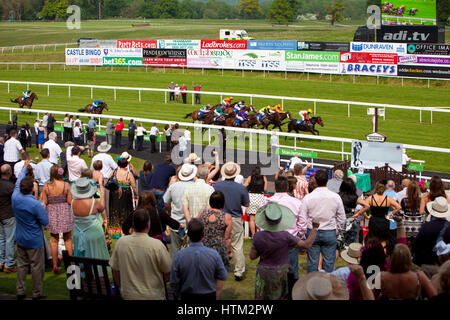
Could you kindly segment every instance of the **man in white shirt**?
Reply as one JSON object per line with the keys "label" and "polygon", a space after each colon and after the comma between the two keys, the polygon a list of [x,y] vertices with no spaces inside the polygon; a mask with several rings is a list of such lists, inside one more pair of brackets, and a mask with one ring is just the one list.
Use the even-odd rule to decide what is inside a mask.
{"label": "man in white shirt", "polygon": [[400,192],[396,193],[395,200],[400,204],[403,199],[406,198],[407,194],[407,189],[409,185],[411,182],[411,180],[407,178],[403,179],[401,184],[403,188]]}
{"label": "man in white shirt", "polygon": [[290,159],[289,169],[293,170],[295,165],[295,164],[300,163],[301,165],[301,159],[297,156],[299,155],[296,155]]}
{"label": "man in white shirt", "polygon": [[341,230],[345,227],[346,218],[343,203],[339,195],[331,191],[326,187],[328,180],[328,174],[323,170],[319,170],[314,176],[318,186],[314,191],[303,198],[303,204],[307,219],[308,228],[307,237],[312,229],[312,220],[320,222],[320,226],[315,240],[312,246],[308,251],[308,264],[307,273],[318,271],[319,257],[321,252],[323,258],[322,269],[329,273],[333,271],[336,259],[337,236]]}
{"label": "man in white shirt", "polygon": [[74,126],[78,125],[76,124],[79,123],[80,127],[82,126],[82,122],[79,118],[79,116],[76,116],[76,120],[74,122]]}
{"label": "man in white shirt", "polygon": [[85,149],[84,147],[80,146],[70,146],[69,148],[68,146],[66,153],[68,173],[69,173],[69,180],[70,182],[74,182],[76,180],[81,177],[81,174],[83,170],[88,169],[88,168],[84,160],[79,157],[81,153],[81,151]]}
{"label": "man in white shirt", "polygon": [[36,148],[39,148],[38,143],[38,133],[39,129],[38,129],[40,125],[40,120],[38,119],[37,118],[34,124],[34,126],[36,141]]}
{"label": "man in white shirt", "polygon": [[81,121],[79,122],[75,122],[74,133],[74,139],[77,146],[78,144],[78,146],[82,144],[81,135],[81,130],[80,125]]}
{"label": "man in white shirt", "polygon": [[49,161],[54,164],[58,165],[59,163],[60,155],[62,151],[61,147],[56,143],[57,139],[57,135],[56,132],[51,132],[49,135],[49,140],[43,144],[43,149],[48,149],[50,153],[50,156]]}
{"label": "man in white shirt", "polygon": [[44,138],[47,139],[47,135],[48,119],[48,111],[43,117],[42,122],[42,126],[43,126],[45,130],[44,131]]}
{"label": "man in white shirt", "polygon": [[148,134],[147,133],[146,129],[142,126],[142,123],[139,123],[139,124],[136,131],[137,132],[136,135],[136,150],[139,151],[143,151],[143,147],[144,135]]}
{"label": "man in white shirt", "polygon": [[6,141],[4,145],[4,154],[3,159],[5,163],[9,164],[12,170],[14,170],[14,166],[20,159],[20,154],[24,152],[23,148],[21,144],[17,138],[17,131],[15,130],[11,130],[10,132],[10,136],[11,138]]}
{"label": "man in white shirt", "polygon": [[[26,161],[31,159],[29,153],[25,151],[25,152],[22,153],[21,158],[22,160],[18,162],[14,165],[14,174],[17,179],[24,166],[24,164]],[[33,161],[29,163],[32,168],[34,172],[36,168],[36,163]]]}
{"label": "man in white shirt", "polygon": [[156,123],[155,122],[150,131],[150,133],[151,149],[151,153],[155,153],[156,151],[156,136],[160,134],[159,130]]}
{"label": "man in white shirt", "polygon": [[191,149],[191,133],[188,127],[187,126],[184,132],[184,135],[186,140],[187,146],[187,150],[188,152],[186,153],[190,153]]}

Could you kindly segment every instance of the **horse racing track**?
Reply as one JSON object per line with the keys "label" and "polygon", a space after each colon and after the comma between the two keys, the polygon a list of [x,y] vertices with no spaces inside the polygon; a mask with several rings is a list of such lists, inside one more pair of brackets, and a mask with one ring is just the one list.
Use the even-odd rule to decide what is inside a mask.
{"label": "horse racing track", "polygon": [[[203,82],[203,91],[262,94],[291,97],[314,98],[429,107],[449,107],[450,93],[447,88],[397,87],[357,83],[310,81],[275,78],[241,77],[231,73],[223,76],[213,73],[203,74],[197,70],[186,70],[185,74],[178,70],[171,70],[165,74],[156,70],[147,73],[140,70],[128,72],[124,69],[120,71],[95,71],[91,69],[79,71],[0,71],[1,80],[136,87],[143,88],[166,88],[171,81],[180,85],[185,84],[192,90],[191,84]],[[66,87],[29,86],[40,98],[33,103],[33,109],[61,111],[74,114],[95,100],[102,100],[107,103],[109,110],[104,110],[103,115],[109,115],[184,122],[193,121],[183,119],[187,114],[199,109],[201,105],[192,106],[188,95],[188,105],[171,101],[164,103],[164,92],[142,92],[140,103],[136,91],[117,91],[115,100],[113,90],[95,89],[92,96],[89,88],[70,88],[70,98]],[[379,119],[379,131],[388,136],[388,142],[402,143],[414,145],[449,148],[450,117],[448,113],[433,113],[433,123],[430,125],[430,112],[423,112],[422,124],[419,120],[419,112],[410,110],[386,109],[386,120]],[[367,115],[367,107],[352,107],[351,116],[347,116],[347,106],[333,104],[319,103],[314,116],[320,116],[324,123],[324,127],[316,126],[322,136],[337,137],[364,140],[366,134],[373,132],[371,117]],[[426,161],[425,170],[450,172],[447,154],[426,152],[418,150],[408,150],[408,156],[414,159]],[[25,88],[24,85],[11,85],[9,95],[6,84],[0,84],[0,107],[18,107],[11,103],[9,99],[16,99]],[[340,143],[325,141],[304,140],[296,143],[299,147],[341,151]],[[289,111],[294,119],[299,119],[298,111],[313,107],[310,102],[295,102],[285,100],[284,110]],[[279,104],[280,100],[255,98],[251,101],[257,110],[268,105]],[[219,96],[201,96],[202,104],[216,105],[221,101]],[[35,122],[35,115],[19,114],[19,124],[25,121]],[[340,155],[332,155],[319,152],[319,158],[340,159]],[[9,113],[2,111],[0,115],[2,122],[6,123],[9,117]],[[293,139],[289,138],[281,144],[294,145]],[[246,98],[234,95],[234,101],[245,100]],[[283,124],[282,130],[287,132],[288,124]],[[87,118],[81,119],[87,123]],[[61,116],[56,119],[62,121]],[[247,98],[246,104],[250,104]],[[350,152],[349,147],[345,151]]]}

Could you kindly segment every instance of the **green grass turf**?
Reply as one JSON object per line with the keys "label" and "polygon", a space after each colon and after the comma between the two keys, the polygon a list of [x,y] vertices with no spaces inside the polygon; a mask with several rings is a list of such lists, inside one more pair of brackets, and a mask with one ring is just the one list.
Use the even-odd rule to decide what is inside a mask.
{"label": "green grass turf", "polygon": [[[403,5],[406,7],[405,13],[401,19],[400,17],[400,22],[411,22],[415,24],[420,24],[420,20],[415,20],[407,19],[410,17],[417,18],[436,19],[437,10],[436,5],[436,0],[389,0],[388,3],[392,3],[395,9]],[[413,8],[419,9],[415,16],[409,16],[408,12]],[[435,24],[431,21],[427,21],[423,23],[426,25],[432,25]],[[397,18],[388,18],[387,21],[397,21]],[[385,0],[380,2],[384,5]],[[382,12],[383,17],[385,13]],[[384,17],[381,19],[385,21]],[[387,13],[386,15],[391,15]]]}
{"label": "green grass turf", "polygon": [[[423,87],[423,81],[413,80],[405,80],[405,87],[394,86],[385,79],[380,79],[380,84],[376,85],[373,78],[358,77],[355,84],[344,80],[341,76],[333,77],[333,82],[320,80],[319,75],[311,76],[308,82],[305,75],[290,74],[286,81],[283,73],[266,73],[266,78],[260,73],[245,72],[243,78],[241,72],[225,71],[223,77],[220,71],[214,71],[188,70],[183,74],[181,70],[167,69],[165,73],[160,69],[131,68],[130,72],[117,68],[112,72],[107,68],[94,72],[91,68],[72,71],[25,70],[21,72],[13,71],[0,71],[0,79],[8,80],[84,84],[161,88],[166,88],[170,80],[180,84],[185,83],[190,88],[192,81],[204,83],[203,91],[221,91],[301,97],[357,101],[430,107],[449,107],[450,91],[445,87]],[[164,93],[142,93],[142,102],[138,103],[138,92],[124,91],[117,91],[117,101],[114,101],[114,95],[112,90],[95,89],[93,99],[90,98],[90,89],[72,88],[70,99],[67,88],[50,87],[50,97],[47,97],[47,88],[42,86],[31,86],[40,98],[34,105],[35,109],[75,112],[95,99],[103,99],[110,107],[108,114],[142,118],[191,122],[182,118],[197,107],[174,103],[164,104]],[[450,117],[448,113],[433,113],[433,124],[430,124],[430,112],[423,111],[423,123],[419,123],[419,111],[388,109],[386,113],[386,121],[380,120],[379,131],[387,135],[390,142],[449,148]],[[316,111],[324,120],[325,126],[319,129],[321,135],[359,139],[365,139],[365,134],[372,132],[371,118],[366,115],[366,107],[351,107],[351,117],[347,118],[347,106],[319,103]],[[447,154],[409,150],[407,154],[415,160],[426,160],[425,169],[446,172],[450,172]],[[0,106],[14,106],[8,99],[18,96],[26,86],[20,85],[11,85],[11,93],[7,95],[7,85],[0,84]],[[340,150],[342,144],[334,142],[324,142],[304,141],[297,146],[321,149]],[[313,103],[298,103],[285,101],[285,109],[290,111],[297,119],[299,110],[312,107]],[[259,108],[266,105],[279,103],[279,100],[253,99],[253,104]],[[220,101],[220,96],[202,96],[202,102],[216,104]],[[19,114],[19,124],[26,120],[33,122],[33,116]],[[319,157],[340,159],[339,155],[319,153]],[[7,121],[9,114],[3,110],[0,114],[1,122]],[[287,139],[286,144],[293,145],[293,139]],[[234,99],[250,100],[234,95]],[[190,94],[187,101],[191,101]],[[348,146],[345,151],[350,151]]]}

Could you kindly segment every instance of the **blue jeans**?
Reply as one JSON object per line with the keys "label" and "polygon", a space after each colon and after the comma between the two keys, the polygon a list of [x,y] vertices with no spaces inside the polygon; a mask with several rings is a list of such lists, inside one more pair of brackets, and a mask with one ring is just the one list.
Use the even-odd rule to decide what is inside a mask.
{"label": "blue jeans", "polygon": [[9,268],[12,268],[15,264],[14,256],[15,252],[15,244],[16,244],[14,236],[16,224],[15,216],[10,218],[6,219],[0,221],[0,264],[4,265]]}
{"label": "blue jeans", "polygon": [[289,261],[290,263],[288,272],[293,274],[295,279],[299,279],[298,265],[298,261],[299,249],[295,248],[291,248],[289,254]]}
{"label": "blue jeans", "polygon": [[164,202],[163,197],[165,193],[164,191],[153,190],[151,191],[155,196],[157,204],[157,208],[163,210],[165,210]]}
{"label": "blue jeans", "polygon": [[[307,259],[308,263],[307,270],[308,273],[318,271],[319,257],[321,252],[323,258],[322,267],[323,270],[329,273],[333,271],[336,257],[336,246],[337,248],[336,230],[318,230],[316,238],[311,248],[307,251],[308,255]],[[307,237],[311,232],[310,228],[307,230]]]}

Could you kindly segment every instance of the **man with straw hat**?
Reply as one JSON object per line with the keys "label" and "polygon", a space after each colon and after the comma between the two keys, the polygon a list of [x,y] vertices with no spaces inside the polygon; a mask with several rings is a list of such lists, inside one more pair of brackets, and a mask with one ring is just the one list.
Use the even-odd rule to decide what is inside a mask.
{"label": "man with straw hat", "polygon": [[226,162],[221,169],[221,173],[225,180],[212,185],[216,191],[221,191],[225,196],[225,203],[224,212],[229,213],[232,217],[231,247],[235,261],[235,268],[234,273],[236,281],[242,281],[245,270],[245,258],[243,250],[244,240],[244,232],[242,216],[242,206],[248,207],[250,202],[247,189],[241,184],[235,182],[234,179],[240,172],[240,168],[239,164],[232,162]]}
{"label": "man with straw hat", "polygon": [[253,240],[252,247],[250,251],[250,259],[260,258],[257,268],[255,286],[255,300],[287,300],[289,295],[288,284],[289,257],[290,249],[295,247],[301,250],[309,249],[314,242],[319,225],[315,220],[313,223],[313,228],[307,239],[303,241],[292,235],[287,230],[296,223],[296,216],[289,208],[279,204],[273,203],[269,203],[259,209],[255,217],[256,225],[264,231],[258,232],[254,235]]}

